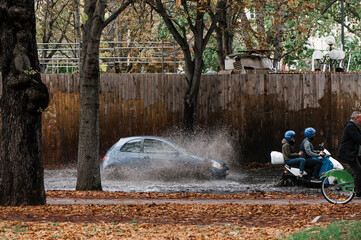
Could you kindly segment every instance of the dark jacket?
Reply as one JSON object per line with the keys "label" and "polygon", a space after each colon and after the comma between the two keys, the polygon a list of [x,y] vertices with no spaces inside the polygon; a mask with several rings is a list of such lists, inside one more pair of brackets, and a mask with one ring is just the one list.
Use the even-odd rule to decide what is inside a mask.
{"label": "dark jacket", "polygon": [[301,157],[306,159],[314,157],[319,157],[320,150],[315,150],[312,143],[311,144],[311,140],[306,137],[303,141],[300,146],[300,151],[304,152],[303,153],[303,155]]}
{"label": "dark jacket", "polygon": [[349,161],[354,161],[356,158],[359,152],[359,145],[361,145],[361,130],[354,121],[350,120],[345,123],[344,128],[343,134],[342,134],[338,150],[338,157],[344,160]]}
{"label": "dark jacket", "polygon": [[282,153],[285,161],[290,160],[290,159],[299,157],[299,156],[298,152],[295,152],[294,147],[284,138],[281,143],[282,143]]}

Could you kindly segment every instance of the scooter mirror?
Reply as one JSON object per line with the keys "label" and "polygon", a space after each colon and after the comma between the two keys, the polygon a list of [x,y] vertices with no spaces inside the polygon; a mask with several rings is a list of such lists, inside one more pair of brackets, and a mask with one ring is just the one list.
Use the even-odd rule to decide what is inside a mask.
{"label": "scooter mirror", "polygon": [[322,151],[325,149],[324,144],[325,143],[321,143],[320,145],[319,143],[319,150]]}

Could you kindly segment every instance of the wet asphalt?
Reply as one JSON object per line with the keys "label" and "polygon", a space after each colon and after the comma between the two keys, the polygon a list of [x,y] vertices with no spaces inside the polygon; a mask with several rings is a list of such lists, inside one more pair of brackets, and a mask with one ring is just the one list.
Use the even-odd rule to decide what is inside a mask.
{"label": "wet asphalt", "polygon": [[[320,189],[301,186],[285,187],[281,187],[277,185],[282,174],[282,168],[270,171],[230,171],[229,175],[225,179],[219,180],[214,180],[206,178],[195,178],[180,175],[174,177],[170,176],[160,178],[157,174],[149,175],[135,175],[121,176],[113,172],[101,171],[102,181],[102,187],[104,191],[140,192],[148,192],[169,193],[173,192],[184,193],[204,193],[227,194],[258,192],[269,192],[299,194],[320,194]],[[45,190],[75,190],[76,184],[76,168],[66,168],[62,169],[45,170],[44,178],[45,184]]]}

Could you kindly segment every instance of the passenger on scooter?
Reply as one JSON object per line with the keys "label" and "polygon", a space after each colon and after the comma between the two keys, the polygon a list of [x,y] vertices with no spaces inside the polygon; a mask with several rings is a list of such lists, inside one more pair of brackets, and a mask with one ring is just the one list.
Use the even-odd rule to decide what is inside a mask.
{"label": "passenger on scooter", "polygon": [[322,160],[316,158],[326,155],[321,151],[315,150],[311,142],[313,141],[316,134],[316,130],[311,127],[309,127],[304,130],[304,134],[306,137],[303,141],[300,146],[300,151],[304,152],[303,153],[301,157],[302,157],[306,160],[306,164],[305,167],[308,168],[313,168],[312,179],[319,179],[319,172],[322,166]]}
{"label": "passenger on scooter", "polygon": [[303,177],[304,168],[306,163],[305,159],[300,157],[303,153],[302,151],[298,152],[295,152],[294,147],[295,141],[295,137],[296,133],[294,131],[290,130],[284,134],[284,137],[282,141],[282,152],[285,162],[287,165],[295,167],[299,167],[299,177]]}

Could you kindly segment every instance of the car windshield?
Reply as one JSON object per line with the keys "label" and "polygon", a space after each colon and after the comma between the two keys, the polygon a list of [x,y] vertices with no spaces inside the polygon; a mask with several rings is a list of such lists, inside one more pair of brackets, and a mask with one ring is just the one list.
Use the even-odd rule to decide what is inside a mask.
{"label": "car windshield", "polygon": [[177,152],[177,150],[168,144],[164,142],[154,139],[144,139],[144,153],[172,153]]}
{"label": "car windshield", "polygon": [[141,140],[139,139],[135,139],[137,140],[133,140],[129,141],[122,146],[120,150],[122,152],[141,153],[140,152]]}

